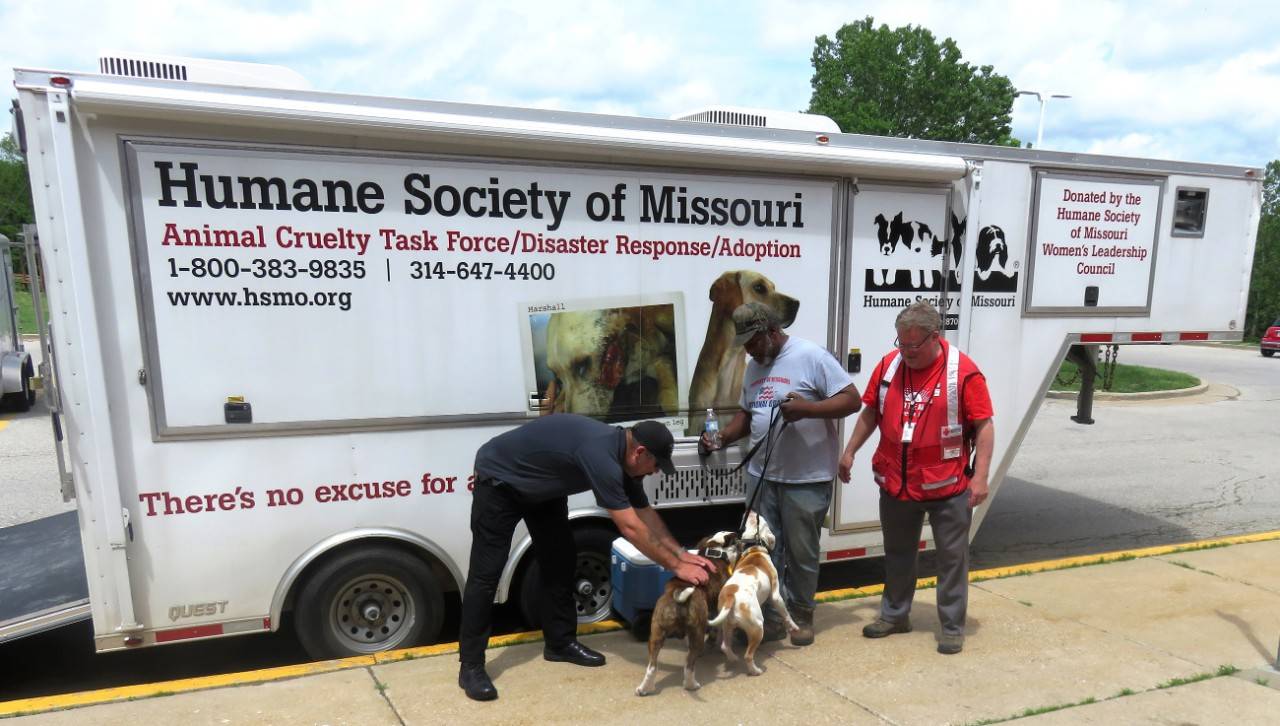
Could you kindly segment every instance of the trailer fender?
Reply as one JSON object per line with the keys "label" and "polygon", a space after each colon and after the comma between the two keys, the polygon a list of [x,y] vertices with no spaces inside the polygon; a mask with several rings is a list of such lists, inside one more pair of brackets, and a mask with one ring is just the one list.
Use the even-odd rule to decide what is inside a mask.
{"label": "trailer fender", "polygon": [[30,354],[24,351],[5,352],[0,358],[0,394],[6,394],[18,392],[23,390],[23,377],[24,369],[29,371],[33,369],[32,360]]}
{"label": "trailer fender", "polygon": [[[506,603],[511,597],[511,588],[515,581],[517,575],[528,561],[525,556],[532,545],[532,540],[526,532],[517,543],[509,557],[499,582],[495,600],[500,603]],[[593,507],[576,510],[570,510],[568,517],[573,528],[593,520],[607,526],[613,527],[612,520],[604,508]]]}
{"label": "trailer fender", "polygon": [[375,527],[355,529],[332,535],[315,544],[296,559],[287,569],[277,586],[271,605],[271,630],[276,632],[279,628],[284,607],[289,594],[301,575],[322,556],[344,545],[363,540],[388,539],[404,542],[430,555],[445,567],[455,586],[460,589],[464,580],[456,562],[451,559],[444,548],[414,532],[396,528]]}

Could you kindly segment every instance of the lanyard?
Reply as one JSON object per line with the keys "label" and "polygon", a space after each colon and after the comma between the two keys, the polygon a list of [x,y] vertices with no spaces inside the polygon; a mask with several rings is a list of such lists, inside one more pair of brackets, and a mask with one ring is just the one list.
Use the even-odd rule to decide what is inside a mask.
{"label": "lanyard", "polygon": [[[903,397],[905,410],[902,414],[904,424],[914,426],[917,417],[916,404],[921,403],[918,416],[922,420],[926,410],[936,397],[938,387],[943,371],[942,367],[934,374],[930,381],[918,390],[914,390],[911,378],[911,370],[908,366],[904,372],[904,384]],[[925,391],[929,391],[929,398],[922,401]],[[913,391],[909,399],[907,395],[908,390]],[[906,440],[910,442],[910,434]]]}
{"label": "lanyard", "polygon": [[[944,436],[950,433],[958,436],[960,431],[958,423],[959,413],[959,351],[954,345],[948,345],[944,347],[946,355],[945,364],[947,400],[947,425],[944,432]],[[914,432],[914,401],[909,408],[911,419],[904,413],[904,438],[901,451],[901,481],[898,497],[907,492],[907,458],[910,439]],[[888,360],[879,385],[878,408],[883,417],[888,391],[902,361],[901,353],[896,353]],[[906,383],[904,379],[903,397],[905,402]],[[932,384],[936,390],[937,382],[936,378]],[[933,395],[925,405],[933,401]],[[911,431],[907,432],[907,426],[911,426]],[[909,377],[909,368],[905,375]]]}

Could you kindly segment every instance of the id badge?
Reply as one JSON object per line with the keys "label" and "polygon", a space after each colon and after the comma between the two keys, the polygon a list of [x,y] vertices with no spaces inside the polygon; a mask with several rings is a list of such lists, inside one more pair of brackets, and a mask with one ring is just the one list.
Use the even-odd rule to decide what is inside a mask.
{"label": "id badge", "polygon": [[907,444],[912,443],[915,426],[915,422],[908,422],[903,424],[903,427],[901,439],[902,443]]}
{"label": "id badge", "polygon": [[942,456],[943,460],[954,459],[961,457],[962,447],[963,426],[959,424],[955,425],[943,425],[941,428],[941,440]]}

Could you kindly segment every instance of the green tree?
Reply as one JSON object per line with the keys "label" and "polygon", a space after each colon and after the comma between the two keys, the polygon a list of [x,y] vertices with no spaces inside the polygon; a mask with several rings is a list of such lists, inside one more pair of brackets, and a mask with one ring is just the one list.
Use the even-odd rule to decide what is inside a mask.
{"label": "green tree", "polygon": [[[6,134],[0,140],[0,233],[15,241],[23,224],[34,222],[34,216],[27,168],[16,141],[11,134]],[[26,271],[26,258],[17,247],[12,250],[14,271]]]}
{"label": "green tree", "polygon": [[814,71],[809,112],[829,116],[846,132],[936,140],[1018,146],[1010,134],[1011,109],[1017,91],[1007,77],[995,73],[991,65],[976,67],[962,61],[961,51],[950,37],[939,43],[928,29],[909,25],[893,29],[884,24],[876,28],[871,17],[842,26],[832,40],[825,35],[817,37],[812,59]]}
{"label": "green tree", "polygon": [[1274,160],[1267,165],[1263,189],[1262,209],[1254,256],[1244,332],[1246,337],[1258,339],[1272,322],[1280,318],[1280,160]]}

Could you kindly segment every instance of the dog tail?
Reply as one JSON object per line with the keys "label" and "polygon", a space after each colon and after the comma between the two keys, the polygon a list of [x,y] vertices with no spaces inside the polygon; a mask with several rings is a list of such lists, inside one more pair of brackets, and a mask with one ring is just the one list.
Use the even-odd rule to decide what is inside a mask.
{"label": "dog tail", "polygon": [[737,585],[729,585],[721,591],[721,596],[718,603],[719,611],[716,616],[707,621],[707,625],[714,627],[718,627],[730,616],[733,611],[733,590],[737,590]]}
{"label": "dog tail", "polygon": [[729,616],[732,613],[733,609],[732,605],[726,607],[722,607],[717,615],[708,622],[709,626],[714,627],[720,626]]}
{"label": "dog tail", "polygon": [[687,601],[696,588],[693,586],[689,586],[679,591],[674,595],[674,600],[681,605]]}

